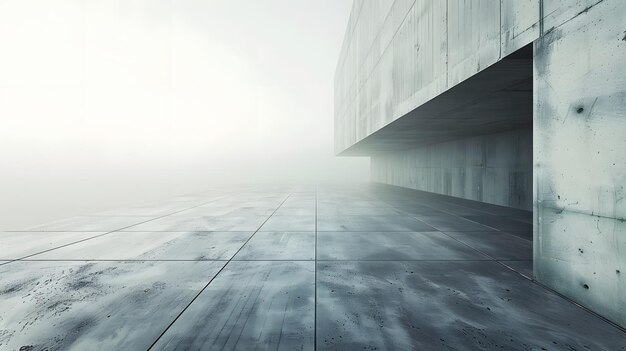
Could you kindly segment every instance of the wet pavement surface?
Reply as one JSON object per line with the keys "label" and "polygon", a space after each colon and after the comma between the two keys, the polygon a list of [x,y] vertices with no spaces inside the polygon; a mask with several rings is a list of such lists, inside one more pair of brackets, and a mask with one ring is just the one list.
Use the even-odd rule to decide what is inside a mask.
{"label": "wet pavement surface", "polygon": [[344,186],[261,186],[218,189],[59,221],[0,233],[0,350],[437,350],[626,350],[625,331],[532,281],[532,216],[529,212],[403,189],[377,185]]}

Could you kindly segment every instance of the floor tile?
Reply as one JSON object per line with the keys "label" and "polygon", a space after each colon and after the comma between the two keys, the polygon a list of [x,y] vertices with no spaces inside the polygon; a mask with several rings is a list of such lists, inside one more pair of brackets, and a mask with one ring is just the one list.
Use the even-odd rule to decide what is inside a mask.
{"label": "floor tile", "polygon": [[0,259],[7,260],[17,259],[78,241],[94,237],[107,232],[0,232]]}
{"label": "floor tile", "polygon": [[489,258],[439,232],[418,233],[412,232],[318,232],[318,260],[325,260],[485,260]]}
{"label": "floor tile", "polygon": [[263,223],[267,218],[267,216],[238,216],[234,217],[224,216],[205,216],[199,217],[173,216],[169,216],[125,229],[127,231],[196,231],[256,231]]}
{"label": "floor tile", "polygon": [[250,350],[254,349],[267,350],[313,350],[314,324],[314,262],[253,262],[231,261],[209,286],[180,317],[155,345],[154,350]]}
{"label": "floor tile", "polygon": [[502,232],[495,232],[446,232],[446,234],[496,259],[503,260],[524,260],[533,258],[533,246],[532,241],[525,240],[513,235]]}
{"label": "floor tile", "polygon": [[229,207],[200,207],[176,213],[171,216],[176,217],[180,216],[185,217],[218,217],[222,216],[235,217],[261,216],[268,217],[275,211],[275,207],[269,208],[261,208],[234,206]]}
{"label": "floor tile", "polygon": [[190,206],[165,206],[161,207],[155,206],[157,207],[126,207],[108,210],[90,214],[90,216],[140,216],[157,217],[171,214],[189,207]]}
{"label": "floor tile", "polygon": [[533,279],[534,275],[533,274],[533,261],[531,260],[515,260],[511,261],[502,261],[502,263],[520,273],[528,278]]}
{"label": "floor tile", "polygon": [[333,216],[389,216],[406,215],[400,210],[396,209],[392,207],[362,207],[340,206],[327,206],[325,207],[318,207],[318,216],[322,216],[326,217]]}
{"label": "floor tile", "polygon": [[459,205],[454,203],[451,203],[449,199],[444,200],[439,200],[431,202],[428,202],[428,205],[437,210],[456,215],[461,216],[480,216],[488,213],[484,211],[475,207]]}
{"label": "floor tile", "polygon": [[507,233],[521,238],[527,240],[532,241],[533,239],[533,231],[531,230],[529,231],[507,231]]}
{"label": "floor tile", "polygon": [[435,231],[437,230],[414,218],[407,216],[318,216],[318,231],[412,231]]}
{"label": "floor tile", "polygon": [[233,259],[236,260],[315,260],[315,232],[264,232],[258,231]]}
{"label": "floor tile", "polygon": [[316,203],[314,197],[309,198],[311,199],[302,200],[298,200],[291,197],[285,201],[281,206],[281,208],[315,208]]}
{"label": "floor tile", "polygon": [[274,216],[315,216],[315,206],[303,207],[289,207],[281,206],[274,214]]}
{"label": "floor tile", "polygon": [[425,223],[431,226],[440,231],[495,231],[495,229],[490,228],[468,220],[458,217],[450,215],[433,215],[429,216],[419,216],[418,218]]}
{"label": "floor tile", "polygon": [[434,209],[426,206],[418,205],[394,205],[394,207],[403,212],[404,215],[410,215],[415,217],[419,219],[423,216],[429,217],[434,216],[452,216],[451,214]]}
{"label": "floor tile", "polygon": [[315,216],[311,215],[307,216],[282,216],[274,215],[269,218],[265,224],[261,227],[260,231],[315,231]]}
{"label": "floor tile", "polygon": [[23,229],[25,231],[112,231],[117,230],[140,223],[151,220],[155,217],[149,216],[77,216],[50,222],[45,224],[28,227]]}
{"label": "floor tile", "polygon": [[116,232],[99,237],[30,257],[30,259],[43,260],[47,259],[106,260],[228,260],[239,250],[252,234],[252,232]]}
{"label": "floor tile", "polygon": [[499,230],[508,231],[532,231],[532,223],[523,222],[508,218],[499,216],[484,214],[486,215],[482,215],[462,216],[467,219]]}
{"label": "floor tile", "polygon": [[362,200],[362,197],[356,196],[347,197],[341,198],[318,199],[318,207],[324,207],[326,205],[349,204],[350,207],[355,208],[379,208],[390,207],[386,202],[373,200]]}
{"label": "floor tile", "polygon": [[495,262],[414,262],[318,262],[317,344],[320,349],[329,350],[524,350],[558,349],[624,350],[623,332]]}
{"label": "floor tile", "polygon": [[223,262],[14,262],[0,266],[0,309],[2,313],[0,320],[0,349],[13,350],[146,350],[151,344],[222,266]]}

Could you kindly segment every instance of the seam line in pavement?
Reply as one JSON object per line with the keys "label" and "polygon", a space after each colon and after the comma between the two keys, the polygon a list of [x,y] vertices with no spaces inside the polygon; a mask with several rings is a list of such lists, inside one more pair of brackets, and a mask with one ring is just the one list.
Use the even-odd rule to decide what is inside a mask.
{"label": "seam line in pavement", "polygon": [[[528,277],[520,272],[500,261],[508,261],[506,260],[499,260],[490,255],[463,242],[443,232],[441,233],[458,242],[470,248],[487,257],[491,258],[492,261],[516,273],[525,279],[548,291],[549,291],[585,311],[591,314],[625,333],[626,329],[597,313],[583,306],[566,296],[544,285],[532,278]],[[446,211],[442,211],[456,217],[463,218],[463,217],[457,215]],[[384,202],[393,207],[398,208],[385,200]],[[407,212],[412,217],[419,220],[419,218]],[[505,231],[493,228],[499,232],[506,233]],[[430,206],[424,205],[430,208],[436,209]],[[479,224],[478,222],[474,222]]]}
{"label": "seam line in pavement", "polygon": [[159,219],[181,212],[208,204],[222,199],[233,195],[231,194],[204,203],[181,210],[173,212],[172,213],[156,217],[150,219],[145,221],[127,226],[111,231],[106,232],[102,234],[97,235],[69,243],[35,253],[18,258],[5,263],[6,264],[17,261],[26,259],[27,258],[44,253],[61,248],[96,238],[107,235],[112,233],[119,232],[129,228],[155,220]]}
{"label": "seam line in pavement", "polygon": [[151,350],[163,336],[172,326],[196,300],[200,296],[228,265],[233,259],[243,248],[252,238],[278,210],[286,201],[293,193],[289,193],[285,198],[272,213],[268,217],[257,229],[241,246],[232,256],[219,270],[195,296],[191,300],[173,320],[169,324],[160,334],[155,340],[148,348],[147,350]]}
{"label": "seam line in pavement", "polygon": [[[482,259],[415,259],[401,258],[399,259],[313,259],[230,259],[205,259],[201,260],[185,259],[25,259],[19,261],[26,262],[227,262],[231,261],[240,262],[320,262],[402,262],[400,261],[412,262],[490,262],[498,260],[488,258]],[[502,262],[529,262],[533,260],[502,260]]]}
{"label": "seam line in pavement", "polygon": [[317,188],[317,184],[315,187],[315,227],[314,250],[314,322],[313,327],[314,331],[313,340],[313,344],[314,350],[317,350],[317,273],[318,251],[318,247],[317,243],[318,237],[318,213]]}

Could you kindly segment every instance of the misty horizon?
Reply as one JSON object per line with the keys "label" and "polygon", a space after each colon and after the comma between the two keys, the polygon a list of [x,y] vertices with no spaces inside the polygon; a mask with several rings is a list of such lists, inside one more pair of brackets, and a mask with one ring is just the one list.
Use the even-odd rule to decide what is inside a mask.
{"label": "misty horizon", "polygon": [[38,1],[0,2],[0,40],[5,54],[0,57],[0,141],[0,159],[8,171],[0,173],[2,198],[0,222],[5,229],[211,188],[219,184],[348,182],[369,181],[369,161],[365,158],[336,158],[333,153],[333,77],[351,5],[350,0],[305,2],[279,1],[188,1],[88,2],[67,0],[54,2]]}

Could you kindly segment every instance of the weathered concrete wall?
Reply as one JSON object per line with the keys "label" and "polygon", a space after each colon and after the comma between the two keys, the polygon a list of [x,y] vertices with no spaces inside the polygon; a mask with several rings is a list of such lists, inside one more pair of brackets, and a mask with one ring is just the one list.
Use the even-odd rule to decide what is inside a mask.
{"label": "weathered concrete wall", "polygon": [[[529,208],[530,195],[517,195],[517,191],[528,185],[528,138],[520,135],[509,140],[501,136],[523,134],[525,113],[506,114],[506,107],[518,111],[529,88],[524,79],[524,60],[510,54],[534,41],[533,75],[534,115],[533,135],[534,155],[535,275],[538,280],[604,316],[626,327],[626,76],[626,0],[355,0],[335,79],[335,149],[337,154],[372,155],[372,180],[381,182],[521,208]],[[516,83],[503,81],[486,90],[484,83],[515,75]],[[515,124],[509,131],[488,129],[495,125]],[[489,149],[501,153],[490,158]],[[485,118],[488,109],[492,117]]]}
{"label": "weathered concrete wall", "polygon": [[532,130],[528,128],[515,131],[456,140],[393,153],[372,156],[371,170],[372,181],[496,204],[528,210],[532,209]]}
{"label": "weathered concrete wall", "polygon": [[544,23],[544,35],[536,42],[534,67],[535,81],[534,148],[535,172],[535,246],[534,263],[535,275],[538,280],[604,316],[626,327],[626,170],[626,46],[626,2],[620,0],[588,1],[564,1],[544,0],[544,13],[551,13]]}
{"label": "weathered concrete wall", "polygon": [[540,0],[449,0],[355,0],[338,63],[335,80],[335,151],[339,154],[404,115],[500,60],[507,55],[535,40],[539,34]]}

